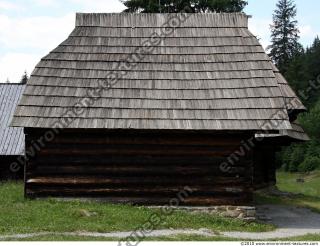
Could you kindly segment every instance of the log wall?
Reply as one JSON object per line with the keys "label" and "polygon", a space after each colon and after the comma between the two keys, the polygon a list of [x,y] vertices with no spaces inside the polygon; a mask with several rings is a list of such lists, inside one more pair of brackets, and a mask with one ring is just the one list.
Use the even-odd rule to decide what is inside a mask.
{"label": "log wall", "polygon": [[[60,134],[37,153],[35,157],[29,160],[26,165],[25,186],[25,193],[27,197],[96,197],[115,203],[122,202],[147,205],[165,205],[181,191],[186,185],[193,191],[180,205],[237,205],[246,204],[252,200],[252,155],[250,154],[236,162],[229,172],[223,172],[219,167],[222,162],[226,161],[227,157],[239,148],[240,143],[249,134],[227,134],[223,135],[191,133],[190,134],[155,132],[126,132],[72,131],[68,130]],[[37,141],[44,133],[38,130],[26,129],[26,147],[30,147],[33,141]]]}
{"label": "log wall", "polygon": [[19,156],[0,156],[0,181],[9,180],[21,180],[23,179],[23,175],[24,167],[15,165],[14,168],[14,170],[12,170],[11,165],[13,163],[17,163],[17,160],[23,157]]}

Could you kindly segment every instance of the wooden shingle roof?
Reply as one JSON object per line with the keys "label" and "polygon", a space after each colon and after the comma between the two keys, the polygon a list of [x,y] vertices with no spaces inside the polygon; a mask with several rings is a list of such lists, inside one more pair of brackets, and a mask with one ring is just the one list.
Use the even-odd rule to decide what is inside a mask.
{"label": "wooden shingle roof", "polygon": [[290,130],[280,130],[278,134],[266,134],[260,133],[255,135],[256,138],[271,138],[275,140],[275,139],[279,138],[283,139],[287,139],[291,142],[302,142],[309,141],[311,140],[302,127],[298,122],[292,122],[291,125],[292,125],[292,129]]}
{"label": "wooden shingle roof", "polygon": [[20,84],[16,84],[0,83],[0,156],[5,155],[23,155],[24,153],[25,144],[23,128],[17,127],[11,127],[9,126],[13,116],[16,107],[22,95],[24,88],[25,90],[25,85]]}
{"label": "wooden shingle roof", "polygon": [[[182,14],[142,14],[122,13],[120,14],[77,14],[76,27],[67,39],[40,61],[33,72],[23,96],[16,111],[12,126],[52,128],[57,121],[67,116],[73,120],[66,127],[73,128],[146,129],[223,130],[260,130],[266,121],[274,119],[273,130],[292,129],[287,114],[276,114],[285,107],[284,96],[270,60],[256,38],[248,29],[248,17],[243,14],[188,14],[186,20],[180,25],[170,29],[164,28],[162,24],[173,18],[180,18]],[[93,88],[98,88],[101,83],[110,73],[116,74],[120,77],[110,88],[89,97],[97,97],[94,104],[81,108],[82,114],[71,116],[64,113],[73,108],[82,99],[88,97],[88,91]],[[141,48],[147,39],[171,29],[171,34],[165,37],[147,53],[141,53]],[[144,58],[137,60],[127,60],[133,53]]]}

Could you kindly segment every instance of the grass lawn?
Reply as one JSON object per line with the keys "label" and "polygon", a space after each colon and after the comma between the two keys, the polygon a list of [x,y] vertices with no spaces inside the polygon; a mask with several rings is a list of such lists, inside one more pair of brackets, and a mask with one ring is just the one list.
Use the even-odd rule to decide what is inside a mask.
{"label": "grass lawn", "polygon": [[[277,179],[278,177],[278,181],[277,185],[280,190],[307,195],[308,196],[319,197],[320,199],[320,171],[316,171],[309,174],[298,174],[292,173],[278,172]],[[295,181],[300,178],[304,179],[305,183],[299,183]]]}
{"label": "grass lawn", "polygon": [[[161,214],[159,210],[154,210],[146,208],[126,205],[113,205],[104,203],[76,201],[58,201],[53,199],[39,200],[25,200],[23,196],[23,183],[0,183],[0,235],[23,233],[48,232],[61,232],[90,231],[97,232],[130,231],[135,229],[147,221],[153,213]],[[320,213],[320,170],[307,175],[278,172],[278,186],[280,190],[295,193],[295,195],[289,197],[279,196],[256,195],[255,199],[258,204],[284,204],[308,207]],[[192,229],[206,228],[215,231],[248,231],[252,232],[267,231],[274,230],[273,226],[264,224],[254,223],[248,223],[238,220],[223,218],[211,215],[191,214],[183,212],[176,212],[171,215],[163,218],[162,223],[156,226],[156,229],[166,229],[170,228],[179,229],[187,228]],[[22,239],[25,241],[102,241],[111,240],[116,241],[119,239],[111,238],[48,235]],[[214,237],[207,237],[192,235],[178,235],[166,237],[147,238],[146,241],[233,241],[233,239],[218,236]],[[320,241],[320,235],[308,235],[306,236],[278,240],[280,241]],[[88,217],[83,215],[83,211],[88,211],[95,215]],[[296,182],[297,178],[303,178],[306,182],[300,183]]]}
{"label": "grass lawn", "polygon": [[[300,174],[292,173],[278,172],[277,177],[277,184],[278,188],[282,191],[290,192],[296,194],[289,197],[269,196],[258,194],[260,195],[256,195],[256,199],[257,203],[262,204],[267,204],[265,203],[274,204],[279,204],[294,205],[302,207],[307,207],[313,210],[313,211],[320,212],[320,171],[316,171],[308,174]],[[303,183],[298,183],[297,180],[298,178],[302,178],[306,181]]]}
{"label": "grass lawn", "polygon": [[[232,238],[223,237],[223,236],[208,237],[193,235],[175,235],[177,236],[157,237],[150,237],[145,239],[144,241],[237,241],[236,239]],[[23,241],[117,241],[120,239],[116,238],[91,237],[71,236],[57,236],[51,235],[53,236],[39,236],[26,239],[23,239]],[[277,239],[277,241],[320,241],[320,234],[308,234],[310,235],[281,239]],[[241,241],[252,241],[248,239],[249,240],[238,240]],[[264,241],[270,241],[269,239]]]}
{"label": "grass lawn", "polygon": [[[41,200],[26,200],[23,196],[23,183],[2,183],[0,187],[0,234],[4,235],[22,233],[49,232],[63,232],[86,231],[101,232],[124,231],[130,231],[145,223],[149,219],[152,214],[156,213],[160,214],[160,210],[152,210],[147,208],[124,205],[113,205],[104,203],[76,201],[58,201],[53,199]],[[254,223],[247,223],[240,220],[230,219],[204,214],[192,214],[184,212],[176,212],[168,216],[164,216],[161,224],[156,225],[156,229],[166,229],[170,228],[179,229],[187,228],[194,229],[207,228],[214,231],[228,231],[232,230],[257,232],[258,231],[268,231],[275,228],[270,225]],[[94,216],[88,217],[83,215],[83,210],[91,212]]]}

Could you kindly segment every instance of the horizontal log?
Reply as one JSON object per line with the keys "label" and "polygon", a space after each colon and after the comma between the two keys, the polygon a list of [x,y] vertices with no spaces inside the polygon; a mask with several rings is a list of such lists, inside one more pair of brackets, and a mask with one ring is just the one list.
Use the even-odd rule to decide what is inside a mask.
{"label": "horizontal log", "polygon": [[[31,187],[27,187],[28,192],[32,192],[40,194],[57,194],[62,193],[65,195],[78,195],[87,194],[87,195],[91,193],[95,195],[108,196],[112,195],[123,196],[137,196],[135,195],[153,196],[157,195],[166,196],[170,195],[173,196],[184,190],[183,187],[174,187],[170,186],[166,187],[150,187],[138,188],[134,187],[128,188],[95,188],[71,187],[73,188],[65,187]],[[243,187],[226,187],[218,186],[214,187],[204,186],[193,186],[187,188],[192,190],[192,195],[208,195],[212,196],[220,194],[221,195],[230,196],[236,194],[236,195],[245,192],[249,192],[250,190]]]}
{"label": "horizontal log", "polygon": [[101,146],[97,145],[77,146],[69,146],[48,146],[38,152],[38,155],[95,155],[104,155],[108,154],[113,155],[160,155],[162,154],[174,156],[178,155],[191,156],[199,156],[203,155],[210,156],[227,156],[231,154],[235,149],[231,148],[217,147],[213,147],[175,146],[162,146],[161,148],[158,146],[141,146],[119,145],[116,146],[112,145],[105,145]]}
{"label": "horizontal log", "polygon": [[[188,134],[161,132],[146,133],[127,131],[104,131],[77,130],[73,131],[64,131],[42,149],[35,158],[28,162],[26,176],[26,194],[30,197],[46,197],[50,196],[67,197],[103,197],[106,201],[118,203],[128,203],[148,205],[156,205],[167,204],[170,198],[174,196],[186,186],[194,187],[194,192],[182,205],[197,206],[247,204],[251,199],[252,188],[251,161],[249,155],[235,162],[235,166],[232,172],[225,173],[220,171],[220,164],[227,161],[227,157],[237,149],[242,139],[246,139],[252,133],[230,134],[207,134],[192,133]],[[27,145],[41,136],[41,131],[26,129],[29,134],[26,139]]]}
{"label": "horizontal log", "polygon": [[[243,132],[235,131],[231,133],[226,131],[212,132],[207,131],[203,132],[199,131],[194,132],[190,131],[181,131],[177,132],[170,130],[157,131],[148,130],[144,131],[140,130],[118,130],[96,129],[65,129],[55,136],[54,141],[66,141],[73,140],[78,141],[79,139],[84,141],[91,140],[103,139],[107,141],[114,140],[118,142],[126,141],[141,143],[139,142],[155,143],[159,144],[164,143],[172,143],[172,144],[184,142],[188,142],[191,144],[195,143],[196,144],[200,143],[201,145],[206,142],[210,143],[215,142],[236,142],[240,143],[243,139],[254,135],[254,132]],[[46,130],[40,129],[25,129],[27,138],[31,140],[43,139],[44,135],[51,129]]]}
{"label": "horizontal log", "polygon": [[100,137],[102,136],[93,137],[65,136],[58,136],[50,143],[59,144],[77,144],[81,145],[86,144],[109,145],[159,145],[157,146],[166,145],[174,145],[197,146],[231,146],[236,147],[240,145],[241,139],[227,138],[229,139],[224,138],[194,137],[189,138],[185,136],[175,137],[170,136],[166,137],[152,136],[144,137],[134,136],[130,137],[126,136]]}
{"label": "horizontal log", "polygon": [[[185,156],[181,155],[173,156],[167,156],[165,153],[161,155],[137,155],[133,158],[129,156],[110,155],[78,156],[77,155],[65,156],[54,155],[38,156],[28,162],[28,167],[35,165],[35,166],[42,165],[53,165],[57,166],[70,165],[88,165],[94,163],[94,165],[115,165],[120,166],[124,165],[137,166],[143,165],[144,166],[162,166],[169,165],[167,166],[176,165],[191,165],[196,166],[201,165],[220,166],[220,164],[227,161],[227,157],[207,156]],[[234,166],[246,166],[252,162],[249,160],[242,159],[234,163]]]}
{"label": "horizontal log", "polygon": [[88,176],[66,177],[68,176],[60,177],[55,177],[50,176],[46,177],[33,177],[31,178],[27,177],[26,184],[49,185],[58,185],[62,186],[67,185],[92,185],[115,184],[124,184],[129,185],[136,184],[153,184],[160,185],[167,184],[184,185],[201,184],[222,185],[245,184],[249,181],[245,178],[211,177],[196,177],[187,180],[183,177],[168,177],[164,176],[156,177],[153,176],[149,177],[110,177]]}
{"label": "horizontal log", "polygon": [[224,172],[219,166],[207,166],[177,165],[150,166],[141,165],[137,166],[131,165],[132,166],[124,165],[120,166],[116,165],[96,165],[93,163],[86,165],[79,166],[71,165],[58,166],[46,165],[40,165],[32,169],[28,169],[28,175],[59,175],[57,174],[65,175],[71,175],[85,174],[89,175],[93,174],[102,175],[129,175],[127,174],[141,176],[154,174],[155,175],[171,175],[169,176],[178,175],[207,175],[226,176],[243,175],[249,170],[244,167],[232,167],[228,172]]}

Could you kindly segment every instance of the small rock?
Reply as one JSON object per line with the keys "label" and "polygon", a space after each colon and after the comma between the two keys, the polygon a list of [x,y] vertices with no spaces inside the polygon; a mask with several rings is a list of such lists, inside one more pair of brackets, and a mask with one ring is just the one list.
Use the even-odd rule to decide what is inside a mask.
{"label": "small rock", "polygon": [[79,213],[82,217],[92,217],[97,215],[97,213],[95,212],[91,212],[87,210],[83,209],[81,209],[80,208]]}
{"label": "small rock", "polygon": [[252,222],[256,221],[256,218],[254,217],[245,217],[247,218],[243,218],[242,220],[248,222]]}
{"label": "small rock", "polygon": [[255,207],[243,206],[241,207],[237,208],[239,209],[244,210],[256,210],[256,208]]}
{"label": "small rock", "polygon": [[244,219],[245,218],[245,214],[244,213],[240,213],[238,217],[236,218],[240,219]]}
{"label": "small rock", "polygon": [[255,217],[256,215],[256,211],[254,210],[249,210],[246,212],[248,218],[249,217]]}
{"label": "small rock", "polygon": [[237,218],[240,214],[242,212],[235,210],[228,210],[230,211],[223,212],[222,215],[226,217]]}
{"label": "small rock", "polygon": [[217,209],[219,211],[225,211],[228,209],[224,206],[218,206]]}

